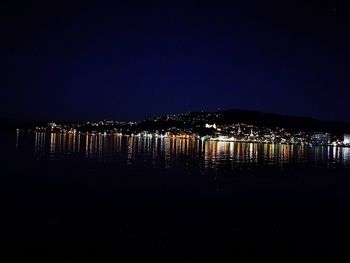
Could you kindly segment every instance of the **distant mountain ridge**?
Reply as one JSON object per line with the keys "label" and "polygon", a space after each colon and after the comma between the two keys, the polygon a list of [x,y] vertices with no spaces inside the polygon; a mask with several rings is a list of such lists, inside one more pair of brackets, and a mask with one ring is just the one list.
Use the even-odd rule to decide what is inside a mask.
{"label": "distant mountain ridge", "polygon": [[[338,121],[323,121],[308,117],[289,116],[285,115],[238,109],[231,109],[214,112],[190,112],[178,114],[165,115],[138,122],[137,130],[158,129],[173,127],[186,128],[192,128],[199,125],[203,127],[205,123],[227,124],[240,123],[250,124],[260,127],[277,128],[275,127],[285,128],[291,131],[322,132],[329,132],[338,135],[342,135],[345,133],[350,133],[350,122]],[[36,126],[46,126],[47,121],[21,121],[1,120],[2,125],[0,126],[4,129],[27,128],[32,128]],[[64,123],[68,124],[74,122],[62,122],[58,121],[58,123]]]}
{"label": "distant mountain ridge", "polygon": [[[266,113],[262,112],[238,109],[231,109],[215,112],[192,112],[170,115],[165,115],[151,119],[151,120],[140,122],[140,126],[147,127],[155,126],[159,128],[175,126],[188,127],[192,124],[203,124],[209,122],[219,124],[225,124],[242,123],[254,125],[260,127],[277,128],[275,127],[285,128],[291,131],[320,132],[329,132],[337,135],[341,135],[345,133],[350,133],[350,122],[336,121],[323,121],[308,117],[291,116],[272,113]],[[174,117],[169,120],[168,116]]]}
{"label": "distant mountain ridge", "polygon": [[220,116],[217,120],[221,123],[242,122],[253,124],[257,126],[274,127],[280,127],[287,128],[293,130],[316,131],[320,131],[338,133],[343,133],[350,132],[350,123],[341,121],[323,121],[308,117],[304,117],[290,116],[271,113],[266,113],[255,111],[244,110],[236,109],[228,109],[230,110],[220,111]]}

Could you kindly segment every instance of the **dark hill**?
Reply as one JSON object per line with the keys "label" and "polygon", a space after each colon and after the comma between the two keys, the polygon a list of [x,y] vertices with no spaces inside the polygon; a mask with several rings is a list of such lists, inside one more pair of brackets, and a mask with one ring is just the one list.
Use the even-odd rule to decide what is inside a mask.
{"label": "dark hill", "polygon": [[221,111],[218,120],[219,123],[233,123],[242,122],[257,125],[255,126],[276,127],[281,127],[289,129],[296,131],[298,130],[307,131],[320,131],[336,133],[343,133],[350,132],[350,123],[346,122],[334,121],[322,121],[311,118],[305,117],[289,116],[281,115],[270,113],[265,113],[254,111],[243,110],[233,109],[229,109],[231,110]]}

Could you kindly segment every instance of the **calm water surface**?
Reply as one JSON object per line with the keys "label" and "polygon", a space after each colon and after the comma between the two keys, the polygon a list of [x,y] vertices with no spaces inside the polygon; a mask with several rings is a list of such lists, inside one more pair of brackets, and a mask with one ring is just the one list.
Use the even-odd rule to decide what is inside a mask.
{"label": "calm water surface", "polygon": [[136,166],[142,162],[151,163],[153,167],[170,168],[181,164],[185,169],[196,165],[202,172],[207,172],[211,169],[219,169],[232,170],[244,168],[248,169],[253,167],[276,166],[282,168],[289,165],[298,166],[302,165],[309,166],[333,168],[350,168],[350,148],[327,146],[309,146],[274,144],[206,141],[195,139],[164,138],[110,135],[86,135],[63,133],[48,133],[42,132],[26,133],[16,132],[16,150],[21,152],[21,148],[30,149],[38,160],[58,160],[74,158],[97,160],[105,162],[118,162]]}
{"label": "calm water surface", "polygon": [[350,245],[350,148],[320,147],[223,142],[204,142],[200,140],[117,136],[89,135],[11,131],[1,133],[1,151],[2,171],[0,178],[0,191],[2,203],[0,222],[4,253],[13,263],[20,257],[48,262],[102,262],[127,258],[171,260],[229,259],[238,262],[292,262],[324,260],[331,262],[349,262],[348,252]]}

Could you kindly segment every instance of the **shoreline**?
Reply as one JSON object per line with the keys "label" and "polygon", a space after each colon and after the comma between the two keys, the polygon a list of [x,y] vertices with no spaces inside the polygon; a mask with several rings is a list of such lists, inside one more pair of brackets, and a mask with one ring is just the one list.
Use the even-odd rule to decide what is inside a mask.
{"label": "shoreline", "polygon": [[[28,129],[27,132],[49,133],[74,135],[93,136],[119,136],[132,137],[147,138],[178,139],[183,139],[196,140],[218,142],[231,142],[244,143],[265,144],[286,145],[297,146],[320,147],[318,146],[325,147],[333,147],[346,148],[350,148],[350,145],[321,144],[313,145],[310,143],[299,143],[277,142],[259,141],[243,140],[239,140],[232,138],[223,139],[221,138],[212,138],[208,136],[204,136],[200,137],[199,135],[161,135],[153,133],[141,134],[143,133],[133,134],[134,133],[129,134],[118,132],[107,133],[107,132],[101,133],[103,132],[86,132],[74,131],[76,132],[70,131],[52,131],[42,130]],[[25,131],[25,129],[16,129],[16,132]]]}

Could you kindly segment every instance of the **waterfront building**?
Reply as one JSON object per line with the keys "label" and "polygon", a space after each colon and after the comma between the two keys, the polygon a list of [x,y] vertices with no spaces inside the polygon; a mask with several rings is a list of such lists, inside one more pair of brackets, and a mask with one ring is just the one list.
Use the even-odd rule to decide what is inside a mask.
{"label": "waterfront building", "polygon": [[349,145],[350,145],[350,134],[344,134],[344,141],[343,139],[344,144]]}
{"label": "waterfront building", "polygon": [[205,126],[205,128],[211,129],[209,128],[217,129],[217,127],[215,123],[213,124],[208,124],[208,122]]}
{"label": "waterfront building", "polygon": [[330,142],[330,135],[327,133],[313,133],[315,134],[311,135],[310,142],[312,145],[328,145]]}

